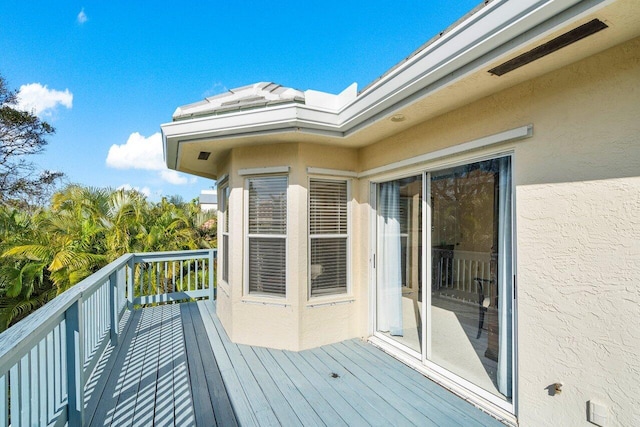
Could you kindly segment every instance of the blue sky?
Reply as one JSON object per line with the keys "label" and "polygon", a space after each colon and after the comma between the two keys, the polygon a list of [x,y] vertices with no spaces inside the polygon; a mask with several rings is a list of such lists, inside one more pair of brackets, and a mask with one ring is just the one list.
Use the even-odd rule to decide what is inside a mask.
{"label": "blue sky", "polygon": [[45,153],[34,158],[41,167],[64,172],[69,181],[92,186],[117,188],[125,185],[142,190],[156,200],[162,195],[179,195],[188,201],[215,183],[210,180],[165,171],[160,158],[160,124],[170,121],[175,108],[233,88],[261,81],[270,81],[301,90],[313,89],[337,94],[355,81],[360,90],[477,5],[479,0],[436,1],[274,2],[224,1],[171,2],[113,1],[88,2],[6,1],[0,2],[0,71],[11,88],[22,89],[22,105],[34,110],[56,128]]}

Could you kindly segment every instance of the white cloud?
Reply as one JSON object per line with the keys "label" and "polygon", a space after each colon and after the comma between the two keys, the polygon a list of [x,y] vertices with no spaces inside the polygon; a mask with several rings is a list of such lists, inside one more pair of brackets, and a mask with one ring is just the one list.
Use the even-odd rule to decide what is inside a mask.
{"label": "white cloud", "polygon": [[136,169],[158,171],[161,179],[171,184],[177,185],[192,184],[198,181],[195,177],[189,177],[167,168],[163,158],[162,138],[159,132],[155,133],[149,137],[145,137],[138,132],[134,132],[129,137],[126,143],[121,145],[114,144],[110,147],[106,161],[107,166],[118,169]]}
{"label": "white cloud", "polygon": [[125,144],[119,145],[115,144],[110,147],[106,161],[107,166],[118,169],[132,169],[155,170],[161,170],[166,168],[163,158],[162,139],[159,131],[148,137],[144,137],[139,132],[133,132],[129,137]]}
{"label": "white cloud", "polygon": [[40,117],[47,116],[51,116],[54,111],[60,104],[68,109],[72,109],[73,99],[73,94],[67,89],[61,91],[50,89],[45,85],[44,86],[39,83],[32,83],[30,84],[22,85],[19,90],[17,99],[16,108],[25,111],[30,111]]}
{"label": "white cloud", "polygon": [[77,16],[77,20],[78,24],[82,25],[83,24],[88,20],[88,18],[84,10],[84,8],[82,8],[80,12],[79,12]]}
{"label": "white cloud", "polygon": [[178,173],[177,171],[173,170],[166,169],[161,171],[160,175],[162,179],[171,184],[178,185],[183,185],[189,182],[188,178]]}

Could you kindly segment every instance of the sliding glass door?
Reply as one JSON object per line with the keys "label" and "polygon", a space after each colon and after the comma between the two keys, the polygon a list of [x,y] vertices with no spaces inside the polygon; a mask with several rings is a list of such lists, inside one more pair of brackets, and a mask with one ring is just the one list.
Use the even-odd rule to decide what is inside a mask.
{"label": "sliding glass door", "polygon": [[[424,361],[428,365],[473,389],[510,403],[512,394],[513,348],[512,194],[511,158],[507,156],[429,172],[422,175],[379,183],[377,187],[377,293],[376,334]],[[431,289],[423,289],[423,277],[430,278],[424,284]],[[429,249],[423,256],[423,244]],[[423,237],[423,229],[430,232]]]}

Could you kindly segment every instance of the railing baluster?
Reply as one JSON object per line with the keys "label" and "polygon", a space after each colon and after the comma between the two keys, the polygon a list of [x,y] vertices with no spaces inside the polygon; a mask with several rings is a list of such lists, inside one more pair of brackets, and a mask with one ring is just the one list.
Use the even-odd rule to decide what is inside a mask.
{"label": "railing baluster", "polygon": [[84,396],[83,365],[82,361],[84,360],[83,347],[84,334],[82,330],[83,321],[82,299],[79,299],[68,308],[65,314],[66,328],[65,327],[66,343],[66,362],[67,370],[66,374],[67,390],[67,408],[68,422],[70,426],[80,426],[84,424]]}
{"label": "railing baluster", "polygon": [[53,331],[52,353],[53,365],[53,382],[54,386],[53,393],[54,398],[51,415],[52,415],[57,411],[58,407],[62,400],[62,383],[60,380],[62,376],[61,373],[62,369],[61,360],[61,342],[60,333],[61,325],[57,325]]}
{"label": "railing baluster", "polygon": [[48,424],[47,413],[47,405],[49,392],[48,383],[46,348],[47,336],[39,342],[38,347],[39,361],[38,359],[39,373],[39,382],[40,404],[39,413],[40,425],[44,425]]}
{"label": "railing baluster", "polygon": [[10,372],[10,376],[9,380],[10,384],[14,386],[10,388],[10,393],[11,401],[10,405],[11,423],[11,427],[17,427],[21,426],[20,394],[20,363],[18,362],[11,367]]}
{"label": "railing baluster", "polygon": [[8,382],[5,374],[0,376],[0,401],[1,405],[0,420],[0,427],[8,427],[9,425],[8,390]]}
{"label": "railing baluster", "polygon": [[21,424],[25,426],[30,425],[30,380],[29,375],[30,371],[29,360],[29,352],[20,360],[20,388],[21,392],[20,403],[20,416]]}
{"label": "railing baluster", "polygon": [[128,273],[127,292],[128,296],[127,296],[129,304],[131,309],[133,309],[134,293],[134,286],[135,268],[135,264],[133,256],[129,261],[128,268]]}
{"label": "railing baluster", "polygon": [[180,289],[183,290],[184,290],[184,261],[181,260],[180,263]]}
{"label": "railing baluster", "polygon": [[39,360],[38,351],[38,346],[36,345],[31,350],[29,354],[30,372],[29,379],[31,392],[31,396],[29,408],[31,423],[34,424],[38,424],[39,402],[39,390],[38,383],[39,385],[38,364]]}
{"label": "railing baluster", "polygon": [[111,343],[114,347],[118,345],[118,310],[119,312],[118,305],[118,271],[114,271],[109,277],[109,290],[108,307],[110,327],[110,339]]}
{"label": "railing baluster", "polygon": [[195,272],[194,276],[195,282],[195,290],[197,290],[199,289],[198,284],[198,261],[196,258],[195,263]]}

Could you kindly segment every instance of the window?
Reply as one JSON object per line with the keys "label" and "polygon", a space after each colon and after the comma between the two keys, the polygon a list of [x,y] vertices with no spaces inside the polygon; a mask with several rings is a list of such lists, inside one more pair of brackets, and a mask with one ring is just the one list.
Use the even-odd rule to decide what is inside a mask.
{"label": "window", "polygon": [[220,189],[221,196],[220,199],[220,208],[222,215],[222,243],[221,247],[222,267],[222,280],[228,284],[229,249],[229,218],[228,211],[229,193],[230,191],[228,185]]}
{"label": "window", "polygon": [[310,179],[309,195],[310,265],[310,297],[347,293],[347,281],[348,273],[347,269],[348,225],[347,192],[347,180]]}
{"label": "window", "polygon": [[247,179],[248,199],[248,236],[248,294],[279,296],[285,297],[286,293],[286,250],[287,216],[287,191],[288,181],[286,176],[271,176],[269,177],[256,177]]}

